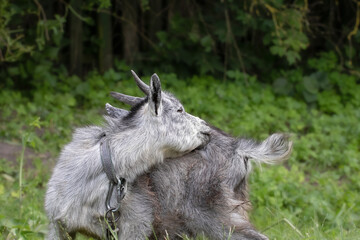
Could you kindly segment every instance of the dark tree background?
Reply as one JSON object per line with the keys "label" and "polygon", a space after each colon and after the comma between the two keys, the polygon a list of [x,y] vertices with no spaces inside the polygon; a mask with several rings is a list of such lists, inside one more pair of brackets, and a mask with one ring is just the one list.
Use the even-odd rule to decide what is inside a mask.
{"label": "dark tree background", "polygon": [[2,79],[6,79],[9,67],[18,66],[24,71],[20,78],[6,81],[6,85],[27,86],[36,83],[30,66],[50,62],[55,67],[64,66],[70,75],[74,74],[83,77],[91,70],[96,69],[102,73],[114,67],[114,62],[125,64],[143,73],[159,72],[173,72],[183,77],[194,75],[211,75],[225,80],[229,78],[246,80],[248,75],[256,75],[258,80],[265,82],[275,82],[279,77],[277,73],[282,70],[300,69],[305,73],[312,73],[308,60],[328,53],[335,58],[340,71],[359,76],[359,48],[360,36],[358,32],[359,22],[359,2],[353,0],[299,1],[278,0],[238,1],[225,0],[213,1],[188,0],[184,1],[166,0],[93,0],[89,1],[77,0],[18,1],[0,0],[0,63]]}

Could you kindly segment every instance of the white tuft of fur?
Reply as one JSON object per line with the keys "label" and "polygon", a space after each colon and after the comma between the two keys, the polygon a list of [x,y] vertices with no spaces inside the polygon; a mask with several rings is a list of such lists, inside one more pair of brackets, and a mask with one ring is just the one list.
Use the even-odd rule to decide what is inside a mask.
{"label": "white tuft of fur", "polygon": [[256,163],[277,164],[288,159],[292,151],[292,145],[293,145],[292,141],[289,141],[289,135],[280,133],[275,133],[259,144],[254,142],[248,141],[244,141],[240,142],[239,150],[241,151],[240,154],[247,156],[251,159],[255,161]]}

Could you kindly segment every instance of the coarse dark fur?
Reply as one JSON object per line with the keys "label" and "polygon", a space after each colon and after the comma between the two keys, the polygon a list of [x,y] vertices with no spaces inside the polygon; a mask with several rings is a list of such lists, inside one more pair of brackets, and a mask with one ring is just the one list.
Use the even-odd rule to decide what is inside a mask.
{"label": "coarse dark fur", "polygon": [[147,176],[151,179],[149,186],[154,193],[155,207],[155,219],[154,226],[157,237],[161,239],[167,232],[172,240],[184,234],[193,237],[199,234],[203,234],[211,239],[226,239],[231,231],[231,239],[268,239],[263,235],[257,232],[249,221],[248,214],[251,206],[248,195],[247,179],[251,169],[251,162],[247,159],[252,159],[259,162],[270,157],[272,161],[283,160],[289,157],[291,150],[291,145],[288,141],[287,136],[282,134],[274,134],[262,143],[258,143],[252,140],[233,138],[219,130],[213,129],[210,143],[203,149],[173,160],[165,161],[163,165],[159,165]]}
{"label": "coarse dark fur", "polygon": [[[258,232],[249,221],[248,213],[251,208],[248,193],[247,179],[251,170],[252,161],[271,164],[286,160],[290,155],[293,146],[286,134],[273,134],[261,143],[250,139],[241,139],[235,138],[213,127],[210,132],[211,140],[204,148],[174,159],[168,159],[137,179],[132,188],[137,190],[139,199],[143,199],[142,207],[150,210],[154,217],[152,224],[155,235],[147,236],[153,239],[163,239],[167,235],[172,239],[176,239],[185,234],[191,238],[201,233],[211,239],[228,239],[229,233],[232,239],[242,240],[251,239],[269,239],[264,235]],[[121,221],[128,221],[128,217],[141,217],[136,214],[126,213],[126,217],[122,217]],[[133,209],[137,208],[134,203]]]}

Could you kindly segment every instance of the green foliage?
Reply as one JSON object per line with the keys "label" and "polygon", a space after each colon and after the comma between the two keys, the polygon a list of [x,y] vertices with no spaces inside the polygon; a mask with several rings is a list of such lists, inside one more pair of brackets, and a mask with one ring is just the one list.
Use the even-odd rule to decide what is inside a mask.
{"label": "green foliage", "polygon": [[[289,132],[294,140],[294,151],[290,160],[280,166],[256,167],[251,178],[251,199],[255,208],[251,215],[254,225],[274,239],[359,239],[359,227],[360,153],[360,111],[359,52],[360,34],[357,30],[354,0],[334,1],[314,4],[309,1],[264,0],[260,1],[215,1],[204,4],[199,1],[162,1],[161,13],[154,10],[153,2],[142,0],[138,2],[138,22],[146,23],[136,29],[140,51],[134,63],[136,69],[148,74],[157,72],[163,81],[163,87],[173,92],[181,99],[187,111],[234,135],[263,139],[273,132]],[[108,92],[116,90],[132,95],[141,95],[130,78],[128,63],[114,59],[114,67],[101,75],[95,69],[100,39],[97,34],[95,13],[104,9],[111,14],[115,33],[125,20],[117,14],[117,1],[101,0],[86,1],[79,9],[62,0],[56,11],[43,1],[18,1],[0,0],[0,140],[24,145],[15,167],[6,159],[0,159],[0,239],[42,239],[46,231],[47,220],[43,208],[45,186],[56,157],[63,146],[68,142],[74,127],[100,123],[106,101],[121,107],[127,107],[110,99]],[[69,16],[72,14],[85,23],[83,31],[84,63],[88,70],[84,76],[70,75],[68,70],[69,44]],[[25,169],[23,165],[28,158],[25,146],[40,156],[33,159],[34,169]],[[162,23],[151,32],[152,20],[160,17]],[[122,46],[113,49],[118,60],[123,58]],[[118,33],[113,42],[123,42]]]}
{"label": "green foliage", "polygon": [[[54,19],[46,19],[43,7],[36,1],[30,3],[27,1],[21,1],[16,4],[12,3],[8,0],[0,0],[0,62],[17,62],[23,60],[24,55],[38,53],[44,50],[45,46],[50,48],[47,50],[51,52],[51,45],[54,44],[59,47],[63,34],[63,26],[66,20],[66,16],[54,15]],[[25,30],[21,24],[21,19],[26,17],[31,18],[32,16],[36,17],[37,16],[39,20],[32,23],[30,30]]]}
{"label": "green foliage", "polygon": [[23,54],[31,52],[33,50],[33,46],[29,45],[23,43],[22,40],[24,36],[22,29],[9,29],[8,26],[12,18],[19,14],[21,9],[18,8],[7,0],[1,0],[0,3],[0,49],[1,53],[0,57],[0,61],[7,61],[12,62],[18,60]]}
{"label": "green foliage", "polygon": [[308,47],[309,43],[308,38],[304,30],[304,26],[307,25],[306,14],[307,9],[303,8],[303,4],[300,0],[289,6],[284,4],[283,1],[273,0],[267,1],[259,1],[259,7],[265,8],[271,14],[273,22],[273,30],[268,32],[265,36],[264,43],[271,46],[269,51],[273,54],[281,57],[285,57],[288,63],[292,65],[301,59],[300,52]]}
{"label": "green foliage", "polygon": [[[288,92],[280,90],[274,93],[271,85],[258,83],[257,77],[230,70],[226,73],[231,81],[221,83],[213,77],[201,77],[195,76],[186,80],[181,80],[174,74],[160,74],[164,89],[174,92],[184,104],[186,110],[235,135],[263,139],[273,132],[287,132],[292,134],[294,149],[291,159],[282,166],[265,166],[261,168],[254,166],[255,170],[251,177],[251,199],[254,205],[254,210],[251,215],[255,226],[269,235],[271,239],[349,239],[360,234],[356,229],[358,225],[360,179],[358,174],[360,154],[359,149],[360,143],[358,121],[360,117],[358,93],[359,87],[354,77],[337,71],[336,64],[321,64],[321,57],[308,63],[315,72],[304,76],[299,70],[283,72],[284,79],[291,83],[302,83],[302,88],[297,86]],[[50,82],[43,80],[43,84],[34,86],[34,90],[30,93],[9,89],[2,89],[0,96],[0,137],[4,139],[20,142],[23,135],[28,137],[27,146],[40,153],[50,152],[54,159],[63,145],[70,140],[73,127],[101,123],[101,116],[106,102],[123,107],[109,98],[108,91],[117,90],[132,95],[140,95],[141,93],[130,78],[128,67],[121,62],[116,62],[116,70],[110,70],[103,75],[94,71],[88,74],[85,81],[75,76],[66,76],[66,71],[54,72],[53,68],[45,65],[31,72],[40,78],[54,79]],[[47,222],[42,205],[46,182],[49,176],[48,166],[54,164],[54,160],[47,162],[42,159],[35,159],[35,170],[24,169],[22,174],[3,159],[0,165],[0,206],[6,206],[0,209],[0,227],[3,237],[34,239],[42,238],[45,231]],[[316,98],[308,106],[304,91],[314,94]],[[12,69],[12,76],[21,76],[20,70]],[[329,82],[323,87],[323,82],[325,78]],[[278,80],[277,86],[281,86],[283,80]],[[17,180],[23,175],[22,184]],[[149,79],[149,75],[142,78]],[[40,122],[41,129],[37,128]]]}
{"label": "green foliage", "polygon": [[[0,76],[10,74],[9,68],[27,65],[30,58],[36,65],[53,64],[57,67],[72,69],[68,62],[74,51],[69,47],[73,32],[82,31],[81,41],[77,45],[82,47],[77,54],[84,55],[76,65],[87,67],[87,72],[99,64],[99,47],[102,40],[98,33],[99,26],[94,13],[110,14],[113,25],[112,42],[122,44],[113,44],[114,58],[124,59],[124,49],[134,48],[133,60],[125,59],[127,63],[133,64],[146,73],[157,71],[175,73],[182,77],[188,77],[195,73],[201,75],[212,75],[219,79],[228,71],[240,71],[245,74],[258,76],[257,81],[273,83],[275,79],[268,77],[268,73],[275,69],[279,72],[298,70],[311,74],[309,68],[320,69],[315,72],[329,72],[331,68],[342,72],[345,66],[353,76],[358,76],[359,72],[357,48],[360,42],[360,34],[357,30],[355,9],[357,4],[350,0],[343,4],[335,2],[323,2],[315,4],[304,1],[291,2],[279,0],[247,1],[218,1],[206,3],[199,1],[158,1],[138,0],[134,5],[106,0],[93,0],[80,3],[76,0],[69,2],[61,1],[55,9],[53,1],[45,2],[20,0],[15,3],[8,0],[1,0],[0,9],[0,64],[7,67],[0,70]],[[313,92],[319,90],[313,80],[304,78],[305,90],[302,95],[311,103],[317,100]],[[131,39],[127,40],[117,34],[122,31],[121,27],[125,22],[134,27]],[[73,23],[70,16],[83,21],[82,27],[71,31]],[[289,83],[279,76],[276,85],[282,85],[294,89],[294,83]],[[37,84],[34,79],[25,77],[29,85]],[[135,19],[129,19],[123,14],[131,11]],[[318,49],[325,52],[319,58]],[[17,85],[8,80],[7,84]]]}

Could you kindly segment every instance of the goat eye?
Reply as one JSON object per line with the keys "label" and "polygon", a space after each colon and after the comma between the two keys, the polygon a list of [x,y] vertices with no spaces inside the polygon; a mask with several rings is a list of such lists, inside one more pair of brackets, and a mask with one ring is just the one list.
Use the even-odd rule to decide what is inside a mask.
{"label": "goat eye", "polygon": [[183,112],[183,108],[179,108],[177,111],[177,112],[182,113]]}

